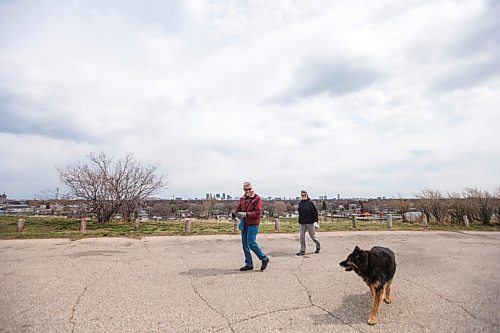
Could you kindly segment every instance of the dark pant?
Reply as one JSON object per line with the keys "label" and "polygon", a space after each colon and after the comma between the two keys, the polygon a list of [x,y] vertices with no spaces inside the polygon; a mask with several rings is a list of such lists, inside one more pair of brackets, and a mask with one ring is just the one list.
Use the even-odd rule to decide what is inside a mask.
{"label": "dark pant", "polygon": [[305,235],[306,231],[308,232],[311,238],[314,242],[315,243],[317,248],[320,248],[320,243],[318,238],[317,238],[315,229],[314,224],[300,224],[300,249],[301,253],[306,251],[306,244]]}

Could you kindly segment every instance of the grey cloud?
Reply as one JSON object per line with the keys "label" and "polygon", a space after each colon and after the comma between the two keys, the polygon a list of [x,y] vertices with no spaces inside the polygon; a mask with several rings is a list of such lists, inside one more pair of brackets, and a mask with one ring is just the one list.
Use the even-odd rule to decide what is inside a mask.
{"label": "grey cloud", "polygon": [[495,55],[491,55],[491,59],[476,61],[461,67],[456,68],[437,79],[431,86],[431,90],[444,91],[450,91],[463,88],[469,88],[487,81],[492,78],[497,77],[500,73],[500,64]]}
{"label": "grey cloud", "polygon": [[303,124],[309,127],[313,130],[318,129],[325,129],[329,126],[323,121],[321,120],[317,120],[311,119],[313,120],[306,120]]}
{"label": "grey cloud", "polygon": [[453,59],[459,64],[465,64],[457,66],[450,72],[439,78],[432,84],[431,90],[446,91],[473,87],[499,75],[500,71],[500,63],[498,60],[498,55],[500,51],[500,22],[498,18],[500,14],[500,4],[498,1],[492,2],[490,0],[489,4],[480,15],[478,15],[457,30],[449,47],[443,51],[447,58]]}
{"label": "grey cloud", "polygon": [[432,153],[430,150],[422,149],[414,149],[410,151],[410,154],[414,157],[419,158],[423,157],[428,156]]}
{"label": "grey cloud", "polygon": [[305,98],[321,94],[326,93],[333,97],[339,96],[361,90],[369,86],[381,77],[381,74],[369,67],[362,64],[357,64],[353,61],[337,62],[310,61],[305,63],[296,70],[293,81],[283,94],[273,99],[272,102],[283,103],[289,103],[296,99]]}
{"label": "grey cloud", "polygon": [[182,22],[182,6],[178,1],[173,1],[143,0],[139,2],[132,1],[114,0],[103,1],[99,0],[90,0],[81,3],[80,5],[89,10],[94,10],[97,8],[104,12],[117,12],[127,16],[131,16],[142,24],[155,24],[163,27],[167,31],[174,32],[178,30]]}
{"label": "grey cloud", "polygon": [[478,53],[489,52],[499,49],[500,43],[500,22],[498,18],[500,15],[500,1],[490,1],[489,6],[486,7],[482,15],[478,15],[475,19],[470,21],[467,25],[457,32],[456,41],[450,48],[450,52],[458,56],[466,56]]}
{"label": "grey cloud", "polygon": [[[28,103],[19,101],[20,98],[11,98],[0,95],[0,133],[21,134],[25,134],[38,135],[58,139],[68,139],[76,141],[96,142],[83,131],[77,127],[73,126],[71,121],[61,113],[56,116],[50,116],[51,112],[47,111],[46,107],[40,105],[36,106]],[[33,116],[35,112],[29,111],[36,108],[36,113],[40,115],[39,117]]]}

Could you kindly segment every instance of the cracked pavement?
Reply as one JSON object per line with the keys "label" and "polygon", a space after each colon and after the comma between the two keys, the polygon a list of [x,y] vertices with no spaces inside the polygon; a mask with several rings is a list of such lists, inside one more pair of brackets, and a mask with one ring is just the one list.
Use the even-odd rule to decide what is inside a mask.
{"label": "cracked pavement", "polygon": [[[260,261],[253,271],[239,272],[244,260],[239,235],[147,237],[140,240],[124,238],[101,238],[73,241],[62,239],[32,240],[0,240],[0,332],[294,332],[499,332],[500,326],[500,232],[369,232],[319,232],[322,249],[321,254],[314,254],[314,245],[309,238],[307,254],[301,257],[295,255],[299,247],[298,234],[260,234],[258,238],[260,247],[272,258],[266,272],[259,271]],[[394,301],[390,305],[382,303],[379,315],[379,323],[373,327],[366,324],[371,305],[371,294],[365,283],[353,272],[345,272],[338,264],[351,252],[356,244],[366,250],[376,245],[388,246],[396,253],[397,269],[393,284]]]}

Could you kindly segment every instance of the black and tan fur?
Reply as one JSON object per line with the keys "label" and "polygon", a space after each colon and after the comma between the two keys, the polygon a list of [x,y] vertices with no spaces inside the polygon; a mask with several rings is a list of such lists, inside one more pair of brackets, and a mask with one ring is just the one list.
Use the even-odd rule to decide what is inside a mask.
{"label": "black and tan fur", "polygon": [[385,291],[384,302],[388,304],[392,303],[391,286],[396,269],[395,255],[394,252],[387,248],[378,246],[373,247],[370,251],[361,250],[357,245],[353,252],[348,255],[347,259],[339,263],[347,271],[353,270],[364,280],[371,290],[372,296],[372,309],[367,323],[371,325],[376,325],[380,304]]}

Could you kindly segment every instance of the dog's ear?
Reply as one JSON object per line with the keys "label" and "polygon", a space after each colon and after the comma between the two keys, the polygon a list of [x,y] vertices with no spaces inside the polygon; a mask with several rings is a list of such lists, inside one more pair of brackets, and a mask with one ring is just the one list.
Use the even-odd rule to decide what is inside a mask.
{"label": "dog's ear", "polygon": [[357,246],[356,245],[354,251],[360,251],[360,248]]}

